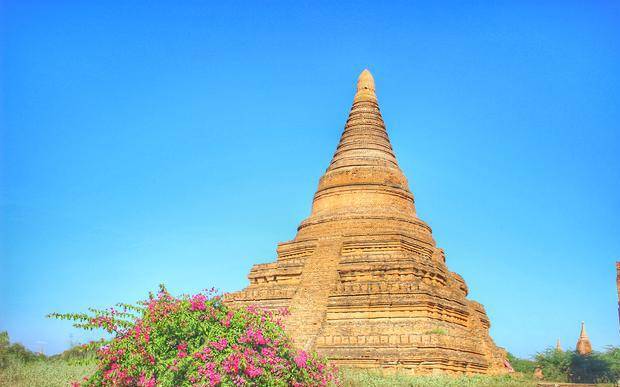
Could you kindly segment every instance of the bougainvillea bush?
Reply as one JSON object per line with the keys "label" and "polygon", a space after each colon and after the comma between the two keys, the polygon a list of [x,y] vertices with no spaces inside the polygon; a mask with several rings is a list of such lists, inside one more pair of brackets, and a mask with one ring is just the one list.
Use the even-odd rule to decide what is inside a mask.
{"label": "bougainvillea bush", "polygon": [[103,329],[112,335],[112,339],[89,344],[97,347],[97,370],[93,375],[74,386],[140,386],[144,387],[165,386],[323,386],[338,384],[337,371],[316,355],[294,350],[284,331],[281,319],[283,313],[273,313],[255,306],[234,310],[228,307],[213,290],[190,296],[174,297],[162,286],[159,292],[137,305],[120,304],[109,310],[90,310],[91,314],[51,314],[55,318],[73,320],[75,326],[87,329]]}

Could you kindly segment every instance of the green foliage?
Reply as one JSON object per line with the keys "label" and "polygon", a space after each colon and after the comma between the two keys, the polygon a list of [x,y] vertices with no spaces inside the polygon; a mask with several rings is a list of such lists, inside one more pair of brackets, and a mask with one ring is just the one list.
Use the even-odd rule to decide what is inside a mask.
{"label": "green foliage", "polygon": [[567,351],[557,351],[559,350],[549,348],[543,352],[537,354],[535,358],[536,360],[536,365],[540,367],[542,370],[545,380],[560,382],[570,382],[571,367],[573,352]]}
{"label": "green foliage", "polygon": [[609,348],[604,352],[594,352],[586,356],[582,356],[572,351],[571,364],[571,370],[570,381],[577,383],[608,383],[620,381],[620,348]]}
{"label": "green foliage", "polygon": [[256,307],[234,310],[228,308],[219,297],[210,292],[178,298],[171,296],[162,285],[158,295],[150,294],[148,299],[136,305],[119,305],[119,309],[98,310],[90,308],[90,314],[51,314],[49,317],[74,321],[74,326],[85,329],[103,329],[112,335],[112,339],[91,344],[84,349],[96,348],[97,368],[93,375],[85,382],[84,386],[110,386],[127,385],[148,387],[159,386],[221,385],[292,386],[301,385],[324,386],[335,382],[335,371],[316,355],[294,350],[284,331],[279,315]]}
{"label": "green foliage", "polygon": [[609,366],[608,371],[610,375],[610,381],[614,381],[614,378],[620,385],[620,347],[609,346],[603,354],[603,357]]}
{"label": "green foliage", "polygon": [[96,360],[96,351],[88,345],[75,345],[70,348],[59,354],[55,355],[49,357],[50,360],[59,360],[68,362],[72,364],[90,364]]}
{"label": "green foliage", "polygon": [[536,364],[542,368],[543,373],[545,380],[560,382],[587,383],[613,383],[620,380],[620,348],[610,347],[604,352],[594,352],[585,356],[573,351],[558,351],[554,349],[549,349],[536,355]]}
{"label": "green foliage", "polygon": [[6,368],[11,361],[20,362],[31,362],[45,359],[45,355],[32,352],[19,343],[10,343],[8,332],[0,332],[0,368]]}
{"label": "green foliage", "polygon": [[0,332],[0,369],[1,369],[5,368],[8,364],[8,348],[10,344],[8,333],[9,332],[3,331],[5,332]]}
{"label": "green foliage", "polygon": [[536,367],[535,361],[531,360],[518,358],[510,353],[507,354],[508,360],[515,371],[521,373],[525,375],[532,375]]}

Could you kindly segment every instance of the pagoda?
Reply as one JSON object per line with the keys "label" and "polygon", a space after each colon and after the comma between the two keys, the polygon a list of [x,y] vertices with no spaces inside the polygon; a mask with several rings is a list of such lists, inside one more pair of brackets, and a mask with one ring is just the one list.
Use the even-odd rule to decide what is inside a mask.
{"label": "pagoda", "polygon": [[585,326],[585,322],[581,322],[581,330],[579,338],[576,345],[576,351],[581,355],[589,355],[592,351],[592,346],[589,338],[586,331]]}
{"label": "pagoda", "polygon": [[394,154],[378,104],[373,76],[365,69],[359,77],[352,107],[338,146],[314,196],[311,215],[299,225],[295,239],[278,245],[276,262],[254,265],[249,274],[250,285],[246,289],[226,296],[226,301],[236,307],[255,304],[271,309],[287,308],[290,312],[286,322],[287,330],[298,348],[316,351],[336,364],[350,367],[392,369],[418,374],[442,372],[464,374],[509,372],[505,351],[495,345],[489,334],[490,322],[482,305],[467,298],[468,288],[462,277],[447,268],[443,250],[436,246],[430,227],[416,215],[413,195]]}

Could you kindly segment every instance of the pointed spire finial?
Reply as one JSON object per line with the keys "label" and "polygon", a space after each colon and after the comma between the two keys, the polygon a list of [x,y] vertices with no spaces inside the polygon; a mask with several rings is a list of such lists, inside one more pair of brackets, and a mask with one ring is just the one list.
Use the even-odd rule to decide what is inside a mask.
{"label": "pointed spire finial", "polygon": [[368,69],[364,69],[358,78],[357,86],[357,90],[354,101],[356,102],[361,101],[376,101],[377,99],[375,93],[375,84],[374,79],[372,75]]}
{"label": "pointed spire finial", "polygon": [[585,323],[583,320],[581,323],[581,328],[580,337],[582,338],[586,338],[588,337],[587,334],[585,327]]}
{"label": "pointed spire finial", "polygon": [[561,346],[561,343],[559,338],[558,337],[556,344],[556,351],[562,352],[563,350]]}
{"label": "pointed spire finial", "polygon": [[375,89],[374,79],[372,75],[368,69],[364,69],[358,78],[358,82],[357,87],[358,91],[363,90],[361,89],[366,89],[374,91]]}

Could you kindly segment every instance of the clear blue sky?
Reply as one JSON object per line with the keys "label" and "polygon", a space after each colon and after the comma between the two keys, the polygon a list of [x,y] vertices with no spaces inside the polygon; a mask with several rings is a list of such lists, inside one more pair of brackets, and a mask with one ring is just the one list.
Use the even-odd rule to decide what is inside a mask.
{"label": "clear blue sky", "polygon": [[492,321],[491,333],[498,344],[524,357],[562,341],[565,347],[574,347],[583,319],[596,349],[619,344],[614,262],[620,258],[620,8],[617,2],[599,1],[448,3],[327,2],[323,3],[263,2],[259,6],[241,2],[87,2],[3,1],[1,43],[1,203],[0,330],[8,330],[12,338],[36,350],[43,343],[48,354],[64,350],[70,341],[88,338],[65,322],[44,319],[51,311],[78,311],[138,300],[164,282],[174,293],[193,292],[213,286],[225,291],[243,288],[251,264],[274,260],[276,243],[293,239],[297,226],[309,213],[313,192],[335,149],[352,101],[357,74],[366,66],[373,72],[383,113],[397,156],[415,195],[419,216],[432,226],[437,243],[446,250],[449,268],[463,275],[471,290],[470,296],[485,305]]}

